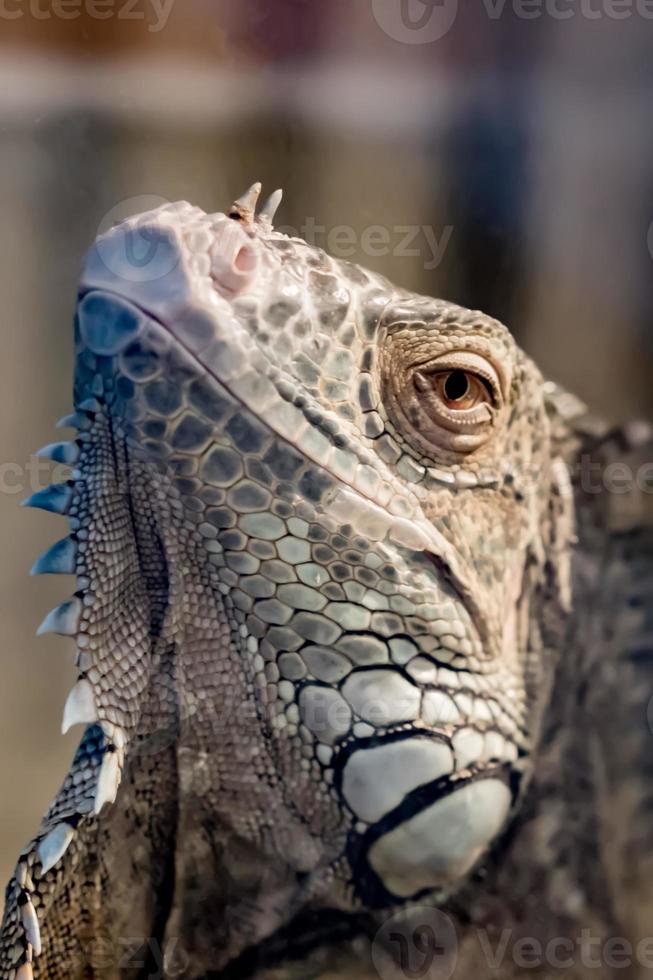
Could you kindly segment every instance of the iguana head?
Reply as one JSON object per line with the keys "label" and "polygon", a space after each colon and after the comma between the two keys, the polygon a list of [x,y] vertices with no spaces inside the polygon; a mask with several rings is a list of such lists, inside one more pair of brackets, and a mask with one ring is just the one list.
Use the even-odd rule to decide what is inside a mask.
{"label": "iguana head", "polygon": [[[235,832],[281,850],[296,872],[324,871],[323,880],[347,902],[376,907],[455,887],[503,829],[535,745],[549,673],[545,612],[564,605],[568,527],[556,518],[564,503],[540,375],[502,324],[480,313],[398,289],[381,277],[271,229],[276,198],[256,216],[256,185],[226,214],[207,214],[183,202],[130,218],[97,240],[84,266],[78,310],[76,472],[70,507],[78,595],[53,625],[76,635],[81,679],[68,705],[68,721],[99,721],[113,754],[103,769],[94,806],[113,798],[129,744],[164,718],[184,752],[184,791],[233,822]],[[281,846],[271,813],[298,830]]]}

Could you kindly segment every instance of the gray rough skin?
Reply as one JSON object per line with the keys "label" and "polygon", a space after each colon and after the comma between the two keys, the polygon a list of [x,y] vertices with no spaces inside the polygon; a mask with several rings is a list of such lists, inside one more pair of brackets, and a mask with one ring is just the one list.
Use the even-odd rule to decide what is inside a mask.
{"label": "gray rough skin", "polygon": [[[46,447],[45,455],[72,464],[71,480],[32,497],[31,504],[70,516],[70,537],[38,561],[36,570],[75,573],[75,596],[48,617],[42,628],[74,637],[80,679],[66,706],[64,723],[87,725],[69,774],[9,884],[0,948],[1,980],[38,978],[247,977],[271,980],[417,976],[399,962],[402,942],[428,957],[420,926],[429,907],[448,915],[447,964],[435,957],[429,976],[613,976],[613,957],[582,946],[582,934],[637,943],[650,930],[650,655],[651,533],[645,493],[605,493],[600,474],[617,457],[635,467],[650,454],[647,430],[635,426],[614,434],[593,422],[576,400],[546,383],[503,325],[480,313],[400,290],[380,277],[271,230],[273,204],[255,216],[256,187],[222,216],[179,203],[126,221],[96,242],[85,263],[78,307],[73,442]],[[549,951],[537,969],[516,944],[523,937],[572,943]],[[645,975],[641,950],[621,977]]]}

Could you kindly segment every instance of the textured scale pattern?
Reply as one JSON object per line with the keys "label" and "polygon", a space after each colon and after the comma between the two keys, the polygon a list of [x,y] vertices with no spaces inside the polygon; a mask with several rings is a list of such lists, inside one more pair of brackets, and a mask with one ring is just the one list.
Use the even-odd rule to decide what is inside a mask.
{"label": "textured scale pattern", "polygon": [[[368,976],[370,928],[415,901],[464,908],[469,922],[480,893],[502,895],[516,865],[537,896],[559,887],[559,878],[542,885],[544,808],[562,804],[560,766],[545,762],[560,726],[550,698],[571,668],[559,658],[569,638],[575,503],[568,472],[583,443],[584,408],[546,383],[503,326],[483,314],[408,293],[380,277],[271,229],[278,193],[256,215],[257,185],[224,214],[209,215],[183,202],[129,219],[98,240],[85,261],[77,310],[74,414],[61,421],[77,430],[73,441],[46,446],[42,454],[71,466],[70,481],[35,495],[25,503],[68,516],[71,535],[37,561],[33,571],[75,574],[74,596],[47,617],[41,628],[74,638],[79,679],[64,709],[64,727],[87,725],[70,772],[9,885],[0,950],[0,979],[141,977],[162,969],[191,978],[217,976],[232,963],[238,976],[292,976],[265,970],[265,943],[323,909],[350,924],[351,976]],[[438,401],[438,365],[473,373],[486,407],[462,415]],[[330,934],[315,939],[312,977],[327,969]],[[129,262],[134,237],[153,246],[146,265]],[[245,958],[258,947],[260,974]]]}

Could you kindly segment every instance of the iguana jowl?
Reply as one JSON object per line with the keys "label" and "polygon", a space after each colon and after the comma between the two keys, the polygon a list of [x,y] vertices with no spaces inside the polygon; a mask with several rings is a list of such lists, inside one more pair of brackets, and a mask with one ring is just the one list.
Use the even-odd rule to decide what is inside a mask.
{"label": "iguana jowl", "polygon": [[[215,976],[244,955],[310,909],[368,914],[377,925],[388,911],[417,902],[472,909],[474,893],[490,894],[507,870],[532,860],[532,883],[543,877],[534,842],[553,811],[563,808],[564,765],[541,762],[564,707],[574,506],[567,466],[581,445],[551,391],[503,325],[482,314],[404,291],[376,275],[271,229],[278,193],[256,216],[257,184],[225,216],[178,203],[129,219],[96,241],[83,270],[76,320],[75,414],[62,421],[78,430],[74,441],[45,447],[44,455],[74,467],[70,481],[35,494],[30,504],[70,516],[70,535],[37,561],[36,571],[76,574],[75,596],[48,616],[41,629],[75,637],[79,678],[64,709],[64,726],[87,725],[69,774],[8,888],[1,949],[0,978],[155,976]],[[550,694],[557,674],[561,697],[553,719]],[[145,242],[146,262],[134,259]]]}

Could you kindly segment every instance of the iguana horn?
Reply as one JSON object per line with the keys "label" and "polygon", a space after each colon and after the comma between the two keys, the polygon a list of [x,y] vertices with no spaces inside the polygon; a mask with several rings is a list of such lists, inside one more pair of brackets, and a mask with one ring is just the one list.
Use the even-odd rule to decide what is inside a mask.
{"label": "iguana horn", "polygon": [[283,198],[283,193],[282,189],[277,189],[269,196],[262,206],[258,214],[257,219],[262,223],[272,225],[277,210]]}
{"label": "iguana horn", "polygon": [[257,181],[242,195],[235,201],[229,210],[229,217],[249,222],[253,219],[256,207],[261,191],[262,187],[261,183]]}

